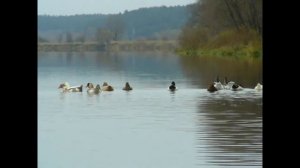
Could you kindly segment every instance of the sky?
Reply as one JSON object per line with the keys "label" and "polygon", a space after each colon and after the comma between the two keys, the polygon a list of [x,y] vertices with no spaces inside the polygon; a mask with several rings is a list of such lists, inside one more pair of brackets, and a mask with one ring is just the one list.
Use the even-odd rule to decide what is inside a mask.
{"label": "sky", "polygon": [[198,0],[38,0],[38,15],[63,15],[86,14],[113,14],[122,13],[126,10],[130,11],[136,9],[144,7],[165,6],[185,5],[194,3]]}

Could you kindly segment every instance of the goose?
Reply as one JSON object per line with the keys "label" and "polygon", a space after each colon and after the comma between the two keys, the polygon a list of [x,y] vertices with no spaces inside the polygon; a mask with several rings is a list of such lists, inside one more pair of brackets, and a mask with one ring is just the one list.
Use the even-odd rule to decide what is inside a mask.
{"label": "goose", "polygon": [[207,91],[212,92],[214,92],[218,90],[214,85],[213,83],[209,85],[207,89]]}
{"label": "goose", "polygon": [[87,92],[90,94],[95,93],[93,94],[97,94],[100,93],[101,89],[99,84],[97,84],[95,88],[88,88]]}
{"label": "goose", "polygon": [[132,90],[132,88],[127,81],[125,84],[125,87],[123,87],[123,90],[128,91]]}
{"label": "goose", "polygon": [[262,85],[259,83],[258,82],[254,89],[257,90],[262,90],[263,89],[263,85]]}
{"label": "goose", "polygon": [[175,83],[176,82],[172,81],[170,86],[169,87],[170,92],[171,91],[175,91],[176,89]]}
{"label": "goose", "polygon": [[107,82],[104,82],[102,86],[102,89],[100,90],[105,91],[113,91],[114,90],[112,86],[108,85]]}
{"label": "goose", "polygon": [[68,82],[65,82],[59,85],[58,89],[62,89],[63,92],[82,92],[83,85],[79,86],[73,86],[71,87]]}

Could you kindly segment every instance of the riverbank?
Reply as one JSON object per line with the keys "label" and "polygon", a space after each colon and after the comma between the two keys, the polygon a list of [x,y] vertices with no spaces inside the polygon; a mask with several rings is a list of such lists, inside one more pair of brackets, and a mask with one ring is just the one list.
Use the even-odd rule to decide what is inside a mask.
{"label": "riverbank", "polygon": [[244,45],[226,46],[210,48],[211,47],[205,47],[197,49],[187,49],[179,48],[177,41],[173,40],[166,41],[158,40],[137,40],[135,41],[112,41],[109,45],[105,46],[106,45],[100,45],[96,42],[74,43],[38,43],[38,51],[50,52],[53,51],[61,52],[68,51],[82,52],[87,51],[101,51],[118,52],[127,51],[150,52],[174,52],[182,56],[201,56],[237,58],[262,58],[262,51],[261,47],[250,45]]}
{"label": "riverbank", "polygon": [[242,29],[238,30],[232,29],[222,31],[214,35],[209,36],[209,32],[207,30],[199,29],[198,32],[186,35],[182,35],[179,39],[181,46],[177,51],[178,55],[189,56],[208,56],[225,57],[248,58],[262,58],[262,38],[260,34],[253,30],[246,29]]}
{"label": "riverbank", "polygon": [[38,43],[38,51],[110,51],[114,52],[125,51],[155,51],[174,52],[178,46],[177,41],[173,40],[164,41],[162,40],[138,40],[134,41],[113,41],[107,45],[100,45],[96,42],[73,43]]}
{"label": "riverbank", "polygon": [[98,43],[92,42],[88,42],[84,43],[38,43],[38,51],[61,51],[59,52],[68,51],[93,51],[104,50],[104,45],[99,45]]}
{"label": "riverbank", "polygon": [[230,47],[212,48],[194,49],[195,50],[189,49],[179,49],[175,52],[178,54],[184,56],[201,56],[220,57],[224,57],[243,58],[261,58],[262,56],[262,49],[260,48],[255,48],[247,46],[241,46],[237,47]]}

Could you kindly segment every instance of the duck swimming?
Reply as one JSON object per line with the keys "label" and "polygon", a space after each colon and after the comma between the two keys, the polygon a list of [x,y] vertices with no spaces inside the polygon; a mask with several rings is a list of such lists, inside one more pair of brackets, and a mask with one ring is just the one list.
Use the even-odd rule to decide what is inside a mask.
{"label": "duck swimming", "polygon": [[217,79],[215,83],[214,81],[214,87],[218,90],[224,89],[224,87],[221,83],[218,76],[217,75]]}
{"label": "duck swimming", "polygon": [[233,84],[231,88],[232,88],[233,91],[236,91],[243,90],[243,87],[242,86],[237,84]]}
{"label": "duck swimming", "polygon": [[73,86],[71,87],[68,82],[65,82],[59,85],[58,89],[62,89],[63,92],[82,92],[83,85],[79,86]]}
{"label": "duck swimming", "polygon": [[104,82],[102,86],[102,89],[100,90],[105,91],[113,91],[114,90],[112,86],[108,85],[107,82]]}
{"label": "duck swimming", "polygon": [[94,85],[91,83],[87,83],[86,88],[90,88],[88,89],[94,88]]}
{"label": "duck swimming", "polygon": [[232,89],[232,87],[235,83],[236,82],[230,81],[228,82],[227,76],[226,78],[225,76],[224,83],[224,89]]}
{"label": "duck swimming", "polygon": [[132,88],[127,81],[125,84],[125,87],[123,87],[123,90],[128,91],[132,90]]}
{"label": "duck swimming", "polygon": [[207,89],[207,91],[212,92],[218,91],[218,89],[213,85],[215,84],[210,84]]}
{"label": "duck swimming", "polygon": [[169,85],[169,90],[174,91],[176,90],[175,82],[173,81],[172,80],[170,87]]}
{"label": "duck swimming", "polygon": [[92,93],[97,94],[99,94],[101,90],[100,86],[98,83],[95,88],[88,88],[87,92],[90,94]]}
{"label": "duck swimming", "polygon": [[263,85],[262,85],[259,83],[258,82],[254,89],[257,90],[262,90],[263,89]]}

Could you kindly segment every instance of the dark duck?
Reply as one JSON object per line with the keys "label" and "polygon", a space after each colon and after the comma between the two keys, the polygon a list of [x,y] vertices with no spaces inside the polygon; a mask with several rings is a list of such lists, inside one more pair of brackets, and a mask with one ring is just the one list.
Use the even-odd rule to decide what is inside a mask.
{"label": "dark duck", "polygon": [[175,82],[173,80],[170,86],[169,85],[169,90],[174,91],[176,90]]}

